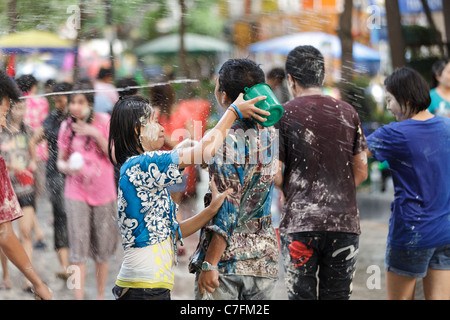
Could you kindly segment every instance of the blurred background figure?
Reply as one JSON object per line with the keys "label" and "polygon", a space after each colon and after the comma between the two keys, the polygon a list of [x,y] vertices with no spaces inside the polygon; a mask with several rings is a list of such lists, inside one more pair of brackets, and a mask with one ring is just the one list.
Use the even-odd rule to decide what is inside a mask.
{"label": "blurred background figure", "polygon": [[[172,150],[175,146],[186,138],[192,137],[191,133],[192,123],[187,119],[186,115],[180,107],[176,100],[176,93],[171,84],[164,84],[151,87],[150,90],[150,99],[152,107],[155,109],[158,115],[159,123],[165,128],[165,142],[161,150]],[[174,201],[179,205],[186,188],[186,172],[183,176],[183,182],[175,185],[168,189]]]}
{"label": "blurred background figure", "polygon": [[[30,141],[30,151],[32,158],[32,163],[36,162],[36,148],[39,143],[45,139],[48,143],[48,147],[49,157],[46,168],[46,180],[47,194],[52,205],[54,234],[54,245],[62,270],[57,273],[57,277],[67,281],[68,276],[67,269],[69,265],[68,257],[69,255],[69,244],[67,230],[67,220],[64,202],[64,191],[65,175],[58,171],[56,163],[58,152],[57,140],[59,131],[62,121],[66,119],[68,114],[68,94],[58,94],[49,97],[55,107],[44,121],[43,125],[36,130]],[[52,86],[52,92],[57,93],[66,92],[72,90],[72,85],[63,81],[62,83],[57,83]]]}
{"label": "blurred background figure", "polygon": [[71,95],[69,101],[69,117],[62,122],[58,137],[58,153],[57,166],[58,170],[66,175],[65,186],[65,202],[67,218],[67,224],[70,247],[69,254],[69,260],[79,276],[79,285],[74,288],[75,300],[84,300],[86,265],[89,258],[93,258],[96,267],[97,299],[103,300],[108,273],[109,261],[116,249],[120,234],[117,225],[117,191],[114,179],[114,168],[108,156],[108,142],[110,115],[106,113],[94,112],[94,99],[93,86],[89,80],[83,80],[75,84],[73,90],[78,92]]}
{"label": "blurred background figure", "polygon": [[[8,170],[4,159],[0,156],[0,233],[0,254],[3,270],[3,281],[0,282],[0,289],[10,289],[9,274],[6,266],[7,258],[18,268],[31,284],[35,293],[35,298],[44,299],[51,299],[52,295],[51,291],[42,281],[35,271],[26,251],[15,234],[12,223],[16,219],[23,218],[23,213],[21,209],[10,179]],[[0,70],[0,133],[2,133],[3,128],[7,126],[6,118],[11,109],[11,102],[16,103],[22,93],[7,74]]]}
{"label": "blurred background figure", "polygon": [[433,65],[432,70],[433,74],[432,83],[432,88],[430,94],[432,101],[430,106],[429,111],[434,114],[450,117],[450,59],[446,58],[438,61]]}
{"label": "blurred background figure", "polygon": [[[35,210],[36,206],[35,197],[34,176],[30,164],[29,141],[32,134],[32,130],[24,121],[26,110],[26,100],[20,100],[13,105],[7,119],[7,127],[0,134],[0,151],[2,156],[5,160],[11,182],[18,199],[21,208],[23,212],[23,217],[18,220],[19,224],[19,238],[31,262],[33,261],[33,245],[32,234],[34,225],[36,220],[35,215]],[[29,280],[24,279],[24,291],[31,292],[32,285]],[[5,257],[2,253],[2,263],[3,269],[7,274],[7,262]],[[5,280],[8,284],[9,280],[7,276]]]}
{"label": "blurred background figure", "polygon": [[[42,125],[43,120],[49,115],[49,104],[47,99],[43,97],[33,97],[38,94],[38,88],[39,82],[32,74],[25,74],[16,79],[16,82],[25,97],[26,107],[26,111],[24,121],[30,127],[33,132]],[[45,195],[45,173],[46,163],[48,159],[48,147],[45,141],[37,146],[37,167],[34,173],[35,202],[41,197]],[[36,248],[41,248],[45,247],[45,243],[43,241],[45,237],[37,217],[37,215],[33,226],[35,233],[35,244]]]}
{"label": "blurred background figure", "polygon": [[272,89],[272,90],[279,101],[282,104],[290,100],[290,97],[289,92],[285,84],[285,73],[283,68],[274,68],[268,72],[266,76],[266,82]]}
{"label": "blurred background figure", "polygon": [[[128,87],[134,87],[139,86],[137,82],[134,78],[130,77],[125,77],[127,78],[122,78],[117,81],[115,86],[119,89],[124,89]],[[119,92],[118,93],[119,97],[121,97],[133,95],[137,95],[138,93],[138,89],[136,88],[129,88],[131,89],[117,91]]]}
{"label": "blurred background figure", "polygon": [[[49,79],[45,82],[44,87],[44,93],[47,94],[51,93],[53,92],[53,88],[56,83],[57,82],[53,79]],[[47,96],[46,98],[48,102],[50,111],[55,109],[54,102],[54,98],[53,100],[52,96]]]}
{"label": "blurred background figure", "polygon": [[112,69],[101,68],[98,73],[96,81],[94,83],[95,95],[95,99],[94,110],[97,112],[105,112],[111,114],[112,109],[114,105],[117,101],[119,97],[119,95],[113,83],[114,75]]}

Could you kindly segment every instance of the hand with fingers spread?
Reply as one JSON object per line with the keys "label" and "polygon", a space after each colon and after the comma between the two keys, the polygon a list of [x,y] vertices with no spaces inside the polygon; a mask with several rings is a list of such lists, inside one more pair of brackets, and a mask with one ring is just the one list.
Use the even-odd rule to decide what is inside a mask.
{"label": "hand with fingers spread", "polygon": [[212,200],[209,206],[207,207],[198,214],[192,217],[185,220],[179,222],[179,226],[180,226],[183,237],[187,237],[191,235],[197,231],[215,216],[222,205],[226,197],[233,192],[233,189],[228,189],[221,194],[218,190],[213,180],[210,185],[212,193]]}
{"label": "hand with fingers spread", "polygon": [[[243,118],[253,118],[256,120],[264,122],[268,120],[265,118],[259,115],[269,116],[270,112],[261,109],[255,106],[255,104],[267,98],[266,96],[261,96],[248,100],[243,99],[245,94],[241,93],[238,97],[233,103],[239,110]],[[239,113],[237,117],[240,117]]]}
{"label": "hand with fingers spread", "polygon": [[217,188],[214,180],[212,180],[210,184],[210,187],[212,195],[212,199],[210,204],[209,207],[211,211],[217,213],[227,196],[231,194],[233,191],[232,187],[226,190],[222,193],[219,192]]}

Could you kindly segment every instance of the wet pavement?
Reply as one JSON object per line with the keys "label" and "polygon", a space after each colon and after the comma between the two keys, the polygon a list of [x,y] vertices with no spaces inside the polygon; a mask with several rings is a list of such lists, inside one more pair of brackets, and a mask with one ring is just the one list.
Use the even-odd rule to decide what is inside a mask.
{"label": "wet pavement", "polygon": [[[384,275],[384,256],[386,240],[388,229],[389,205],[392,200],[390,194],[377,194],[359,193],[358,202],[360,208],[362,233],[360,237],[360,244],[357,267],[353,287],[352,300],[382,300],[386,299]],[[60,269],[56,254],[53,248],[53,219],[49,202],[46,198],[40,198],[37,207],[37,216],[46,235],[45,242],[47,246],[42,249],[35,249],[33,263],[39,275],[53,289],[55,300],[73,300],[73,292],[64,280],[58,279],[55,275]],[[173,300],[194,300],[194,275],[188,273],[187,265],[189,258],[197,245],[198,233],[184,239],[185,255],[179,257],[179,263],[175,269],[175,285],[171,295]],[[8,290],[0,289],[0,300],[30,300],[34,297],[22,290],[23,278],[15,266],[9,263],[9,267],[13,288]],[[111,291],[120,268],[123,251],[119,245],[109,264],[109,275],[105,292],[105,299],[110,300],[114,299]],[[85,295],[85,300],[96,300],[95,264],[91,261],[87,265],[87,273]],[[282,266],[280,265],[280,279],[278,283],[275,296],[275,300],[286,300],[287,296],[284,284]],[[202,201],[199,199],[190,201],[182,209],[185,218],[200,209]],[[200,184],[197,192],[201,195],[205,192],[205,183]]]}

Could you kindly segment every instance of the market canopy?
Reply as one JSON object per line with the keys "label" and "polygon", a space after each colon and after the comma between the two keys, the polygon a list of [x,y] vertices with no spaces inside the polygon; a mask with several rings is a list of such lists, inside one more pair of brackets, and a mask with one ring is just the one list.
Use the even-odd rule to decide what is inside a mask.
{"label": "market canopy", "polygon": [[[189,53],[213,53],[228,52],[232,51],[232,46],[228,43],[209,36],[187,33],[184,36],[185,51]],[[171,34],[150,41],[136,48],[135,53],[139,56],[143,56],[153,54],[157,55],[178,53],[180,49],[180,38],[179,34]]]}
{"label": "market canopy", "polygon": [[35,52],[66,52],[73,51],[74,49],[72,41],[60,38],[59,36],[50,32],[37,30],[31,30],[24,32],[19,32],[5,35],[0,38],[0,51],[6,54],[21,53],[21,54]]}
{"label": "market canopy", "polygon": [[[322,32],[304,32],[284,36],[268,40],[255,43],[249,46],[248,50],[253,53],[268,53],[286,55],[294,48],[301,45],[311,45],[321,51],[324,56],[332,56],[333,58],[340,59],[342,52],[341,42],[338,36]],[[360,43],[354,42],[353,47],[353,57],[356,62],[379,62],[381,59],[380,53],[373,49]]]}
{"label": "market canopy", "polygon": [[[420,0],[398,0],[400,12],[402,14],[417,14],[425,12],[422,1]],[[427,0],[428,5],[431,12],[438,12],[443,10],[443,1],[447,0]],[[375,0],[370,0],[370,5],[378,5],[379,1]],[[381,7],[383,14],[385,13],[384,6]]]}

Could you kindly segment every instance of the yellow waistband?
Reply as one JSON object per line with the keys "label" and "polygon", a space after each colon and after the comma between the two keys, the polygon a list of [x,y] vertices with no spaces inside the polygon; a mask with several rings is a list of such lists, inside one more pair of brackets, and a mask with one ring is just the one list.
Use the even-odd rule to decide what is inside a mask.
{"label": "yellow waistband", "polygon": [[172,290],[173,288],[173,282],[150,282],[140,279],[136,279],[131,281],[129,280],[123,280],[117,279],[115,284],[120,287],[127,288],[162,288]]}

